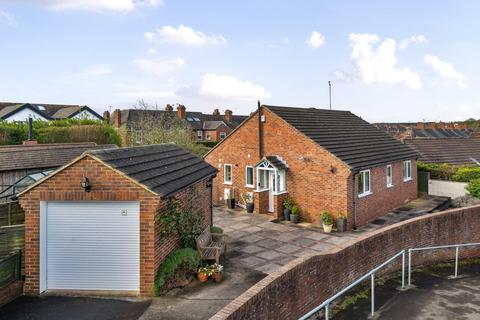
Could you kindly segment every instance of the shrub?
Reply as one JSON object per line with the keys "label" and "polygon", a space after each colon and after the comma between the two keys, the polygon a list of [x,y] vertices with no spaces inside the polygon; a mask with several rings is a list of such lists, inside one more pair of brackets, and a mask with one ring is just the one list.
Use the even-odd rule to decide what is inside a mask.
{"label": "shrub", "polygon": [[291,214],[294,215],[298,215],[299,213],[299,207],[297,205],[293,205],[291,209]]}
{"label": "shrub", "polygon": [[202,142],[198,142],[196,143],[204,146],[208,148],[212,148],[215,147],[218,142],[212,141],[200,141]]}
{"label": "shrub", "polygon": [[324,225],[332,225],[333,223],[333,219],[331,214],[327,211],[323,211],[321,215],[321,220]]}
{"label": "shrub", "polygon": [[295,204],[293,200],[289,197],[285,199],[283,203],[285,209],[293,210],[292,209],[292,208]]}
{"label": "shrub", "polygon": [[153,293],[156,297],[162,292],[179,286],[192,279],[196,272],[201,260],[199,253],[195,250],[190,248],[184,248],[172,252],[161,265],[156,276],[154,286]]}
{"label": "shrub", "polygon": [[211,226],[210,230],[212,234],[213,233],[223,233],[223,229],[221,227],[215,226]]}
{"label": "shrub", "polygon": [[470,194],[472,196],[476,198],[480,198],[480,178],[476,179],[474,179],[469,182],[466,189]]}
{"label": "shrub", "polygon": [[418,161],[417,166],[418,171],[425,171],[430,173],[430,179],[447,180],[453,180],[453,177],[456,173],[460,166],[456,166],[445,164],[429,164]]}
{"label": "shrub", "polygon": [[453,180],[460,182],[468,182],[472,180],[479,179],[480,179],[480,168],[478,167],[460,167],[457,171],[453,177]]}

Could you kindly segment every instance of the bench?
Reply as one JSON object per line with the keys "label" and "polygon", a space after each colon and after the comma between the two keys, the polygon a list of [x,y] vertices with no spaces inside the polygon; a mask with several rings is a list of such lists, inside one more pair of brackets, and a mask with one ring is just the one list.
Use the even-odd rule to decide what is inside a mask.
{"label": "bench", "polygon": [[209,225],[196,239],[196,243],[197,249],[200,253],[203,260],[215,260],[218,265],[220,256],[226,252],[226,235],[217,233],[211,233]]}

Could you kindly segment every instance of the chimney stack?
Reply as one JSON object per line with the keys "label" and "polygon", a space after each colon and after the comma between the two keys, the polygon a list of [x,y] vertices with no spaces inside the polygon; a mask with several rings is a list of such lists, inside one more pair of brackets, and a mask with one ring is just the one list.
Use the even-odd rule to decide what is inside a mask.
{"label": "chimney stack", "polygon": [[186,115],[186,109],[184,105],[179,104],[177,107],[177,112],[178,118],[182,120],[185,119]]}
{"label": "chimney stack", "polygon": [[170,112],[174,110],[173,109],[172,105],[168,104],[166,104],[165,111],[166,111]]}
{"label": "chimney stack", "polygon": [[121,113],[119,109],[116,109],[113,113],[113,117],[114,127],[116,128],[120,128],[121,124]]}
{"label": "chimney stack", "polygon": [[425,129],[425,124],[422,122],[418,122],[416,126],[417,129]]}
{"label": "chimney stack", "polygon": [[110,124],[110,112],[107,110],[103,112],[103,115],[104,121],[106,124]]}
{"label": "chimney stack", "polygon": [[219,109],[214,109],[213,114],[214,115],[220,115]]}
{"label": "chimney stack", "polygon": [[439,128],[442,129],[446,129],[446,124],[444,122],[440,121],[438,125]]}
{"label": "chimney stack", "polygon": [[226,108],[224,118],[227,123],[232,123],[233,121],[233,114],[231,110],[227,109]]}
{"label": "chimney stack", "polygon": [[436,129],[436,125],[435,122],[429,122],[428,124],[428,128],[431,129]]}

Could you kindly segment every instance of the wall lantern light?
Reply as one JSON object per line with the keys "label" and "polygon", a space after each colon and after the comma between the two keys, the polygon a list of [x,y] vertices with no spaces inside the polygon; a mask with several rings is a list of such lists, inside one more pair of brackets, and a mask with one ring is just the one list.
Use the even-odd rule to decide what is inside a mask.
{"label": "wall lantern light", "polygon": [[86,192],[90,192],[90,186],[88,178],[84,176],[81,181],[81,186],[84,190]]}

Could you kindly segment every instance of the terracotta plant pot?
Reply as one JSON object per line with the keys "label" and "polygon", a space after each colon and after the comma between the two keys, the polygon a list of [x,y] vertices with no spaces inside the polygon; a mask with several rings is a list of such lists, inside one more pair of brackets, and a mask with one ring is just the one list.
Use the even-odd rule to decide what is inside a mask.
{"label": "terracotta plant pot", "polygon": [[197,275],[198,280],[203,283],[204,281],[205,283],[208,279],[209,278],[208,275],[202,272],[198,272]]}
{"label": "terracotta plant pot", "polygon": [[216,272],[213,274],[213,278],[215,282],[221,282],[223,279],[223,274],[220,272]]}
{"label": "terracotta plant pot", "polygon": [[325,233],[331,233],[333,225],[334,224],[327,225],[323,224],[323,228]]}

